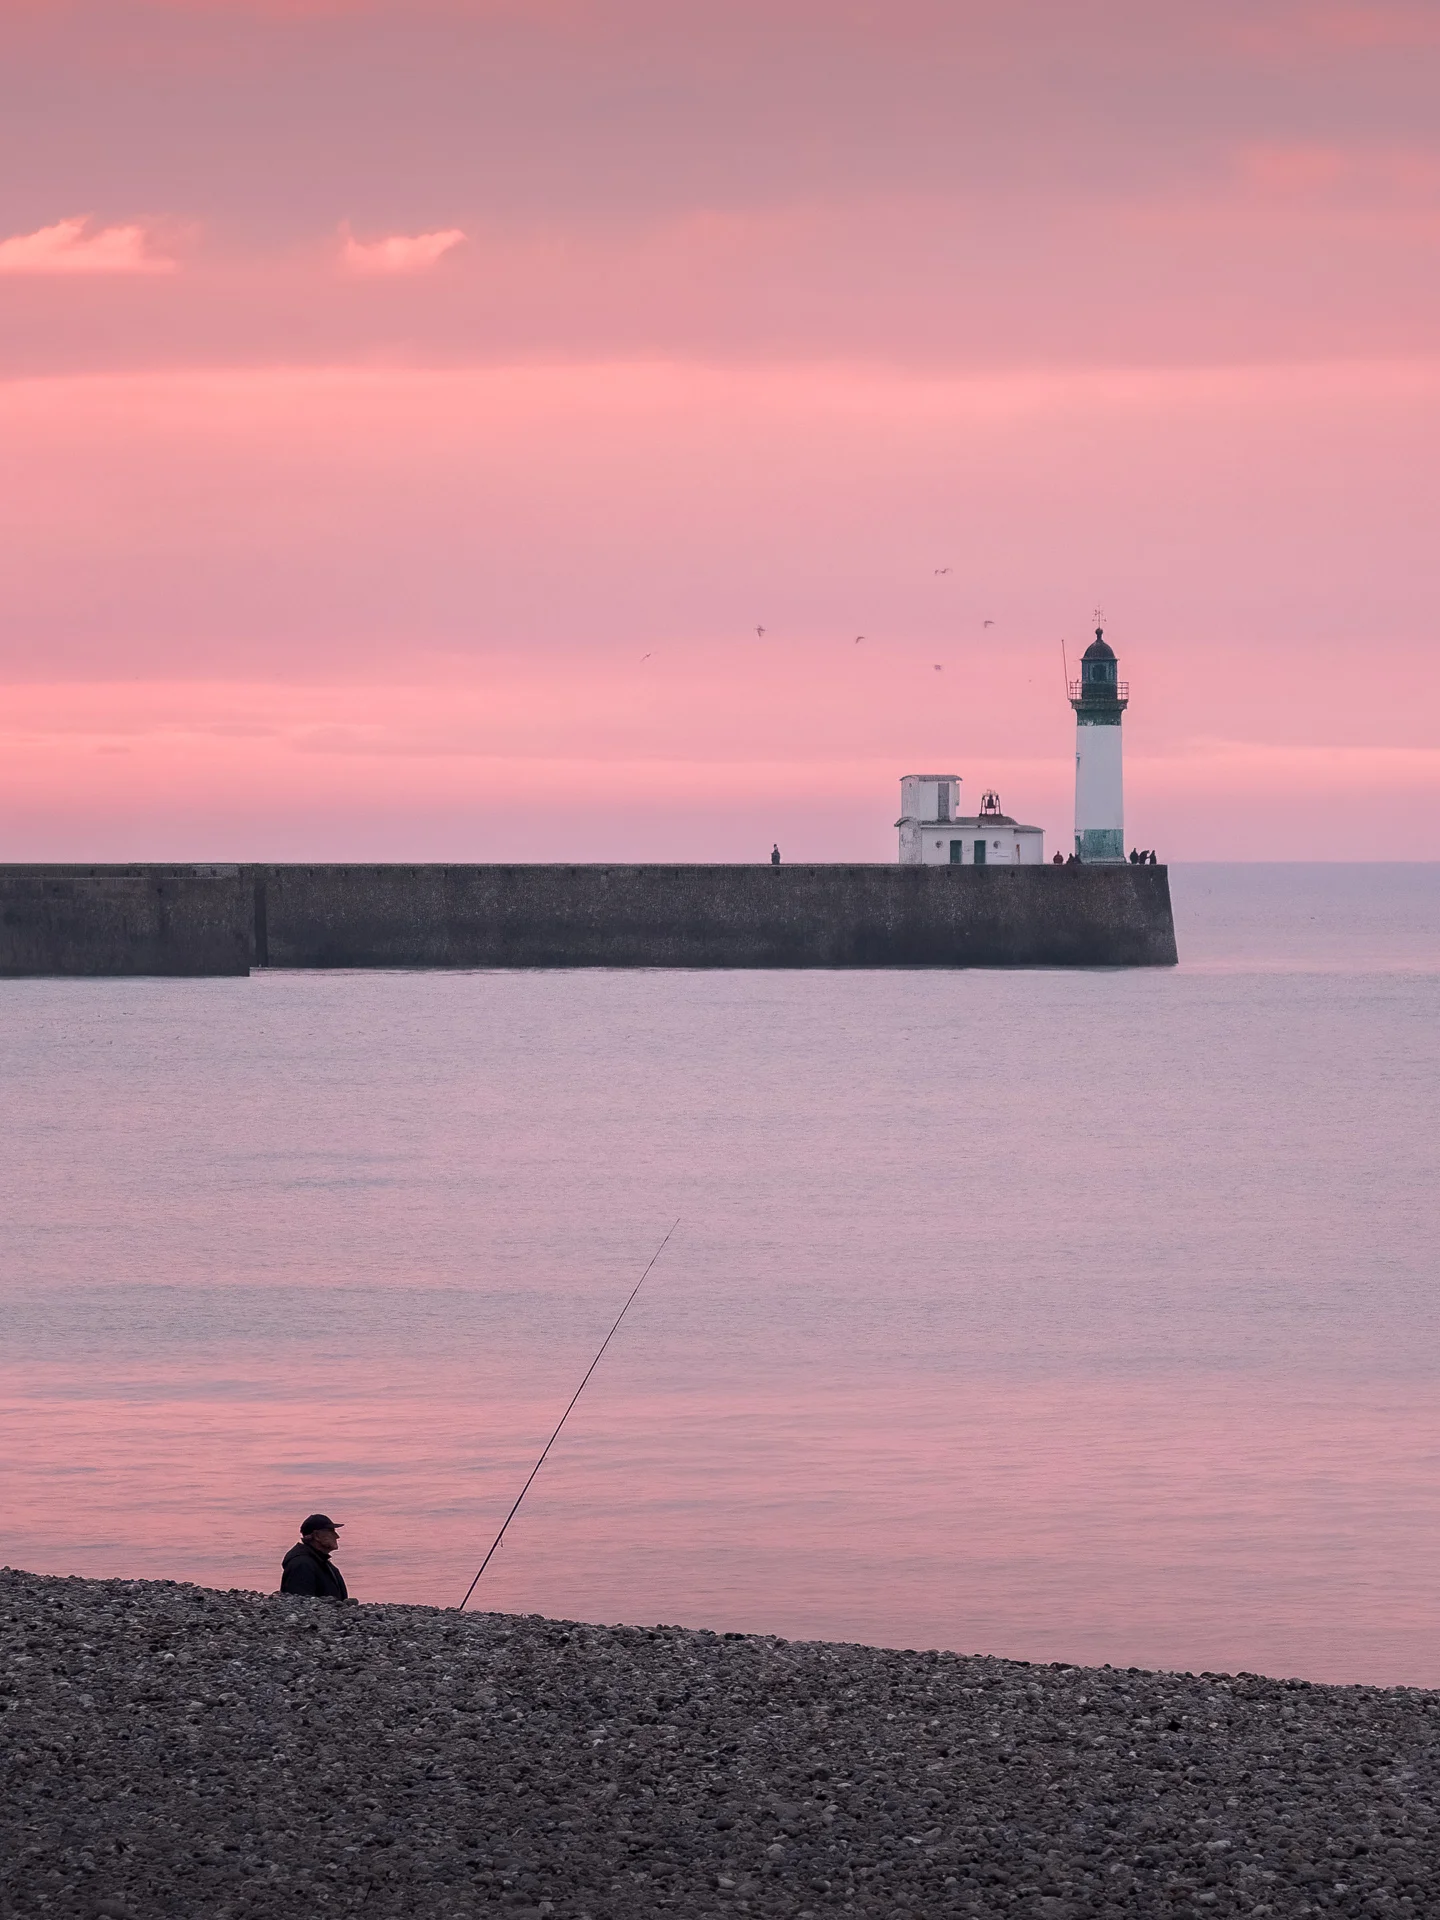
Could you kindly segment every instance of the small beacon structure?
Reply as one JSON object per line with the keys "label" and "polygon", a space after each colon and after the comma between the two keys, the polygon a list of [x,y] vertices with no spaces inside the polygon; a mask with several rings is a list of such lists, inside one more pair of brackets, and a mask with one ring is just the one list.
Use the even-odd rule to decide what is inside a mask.
{"label": "small beacon structure", "polygon": [[899,860],[901,864],[1002,865],[1038,865],[1044,863],[1043,829],[1020,823],[1002,812],[998,792],[985,791],[978,815],[965,816],[960,813],[960,775],[909,775],[901,778],[901,815],[896,824],[899,831]]}
{"label": "small beacon structure", "polygon": [[1094,641],[1083,654],[1080,679],[1069,684],[1070,701],[1077,718],[1075,813],[1075,853],[1085,863],[1119,863],[1125,861],[1124,840],[1121,715],[1128,703],[1128,683],[1119,680],[1117,657],[1097,625]]}

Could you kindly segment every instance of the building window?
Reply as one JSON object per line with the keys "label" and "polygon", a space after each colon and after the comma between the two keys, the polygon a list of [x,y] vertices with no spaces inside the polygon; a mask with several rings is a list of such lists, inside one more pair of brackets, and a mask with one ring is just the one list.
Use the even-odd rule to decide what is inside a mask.
{"label": "building window", "polygon": [[951,864],[961,864],[963,857],[963,841],[952,839],[949,844],[949,860]]}
{"label": "building window", "polygon": [[974,841],[974,864],[981,865],[986,864],[986,842],[982,839]]}

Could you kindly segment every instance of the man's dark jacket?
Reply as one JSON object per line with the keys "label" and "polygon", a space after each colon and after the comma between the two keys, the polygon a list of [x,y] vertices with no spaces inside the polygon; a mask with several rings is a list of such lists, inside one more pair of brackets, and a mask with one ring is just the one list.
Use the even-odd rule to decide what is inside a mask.
{"label": "man's dark jacket", "polygon": [[302,1541],[289,1550],[284,1558],[281,1587],[281,1593],[316,1597],[331,1597],[342,1600],[348,1598],[345,1580],[327,1555]]}

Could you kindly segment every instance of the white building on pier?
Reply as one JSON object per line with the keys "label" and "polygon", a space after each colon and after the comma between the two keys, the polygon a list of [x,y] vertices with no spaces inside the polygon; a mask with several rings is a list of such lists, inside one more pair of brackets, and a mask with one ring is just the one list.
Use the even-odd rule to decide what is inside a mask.
{"label": "white building on pier", "polygon": [[1043,829],[1021,823],[1002,812],[998,793],[986,791],[978,815],[961,815],[961,777],[953,774],[903,776],[901,782],[901,815],[897,823],[900,864],[1023,865],[1044,863]]}

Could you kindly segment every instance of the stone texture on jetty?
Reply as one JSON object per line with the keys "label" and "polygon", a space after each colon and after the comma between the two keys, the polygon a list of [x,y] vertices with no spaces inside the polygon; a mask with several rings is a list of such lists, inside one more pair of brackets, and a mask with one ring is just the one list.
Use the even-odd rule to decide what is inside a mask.
{"label": "stone texture on jetty", "polygon": [[436,1915],[780,1915],[949,1916],[1428,1914],[1440,1913],[1440,1695],[1256,1679],[1080,1669],[935,1654],[386,1606],[358,1607],[148,1583],[82,1581],[1,1574],[0,1910],[15,1915],[199,1916],[250,1920],[309,1912],[427,1920]]}
{"label": "stone texture on jetty", "polygon": [[894,863],[788,863],[674,864],[281,865],[255,868],[256,963],[284,967],[520,967],[801,968],[1169,966],[1178,960],[1167,868],[1156,866],[911,866]]}
{"label": "stone texture on jetty", "polygon": [[250,970],[253,948],[253,889],[246,872],[237,865],[0,865],[0,978],[34,975],[122,976],[126,975],[205,976],[246,975]]}
{"label": "stone texture on jetty", "polygon": [[648,968],[1127,967],[1175,965],[1177,953],[1167,868],[1143,866],[908,867],[893,863],[799,863],[761,864],[370,864],[246,866],[0,866],[0,975],[244,974],[251,968]]}

